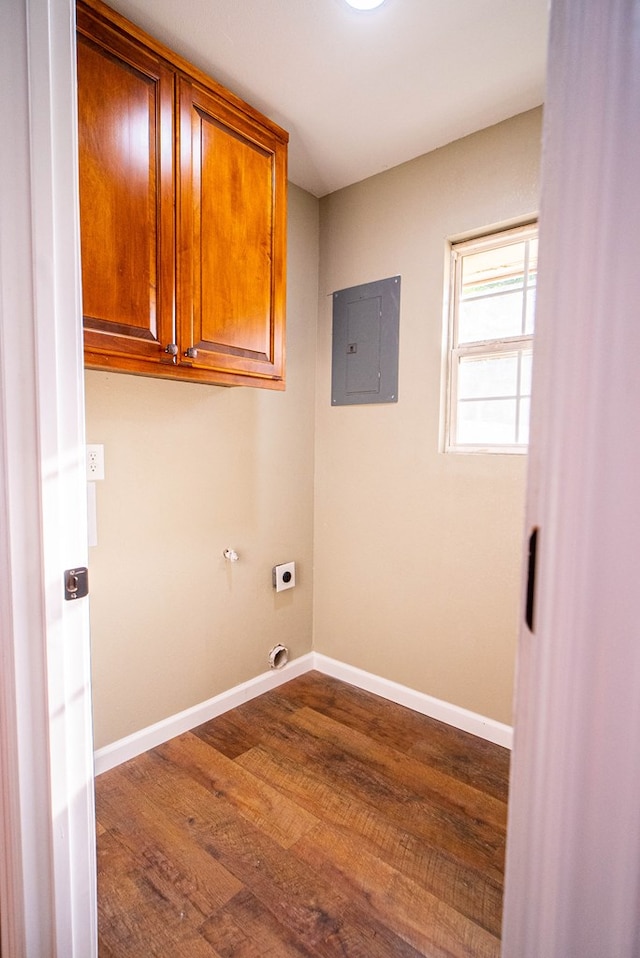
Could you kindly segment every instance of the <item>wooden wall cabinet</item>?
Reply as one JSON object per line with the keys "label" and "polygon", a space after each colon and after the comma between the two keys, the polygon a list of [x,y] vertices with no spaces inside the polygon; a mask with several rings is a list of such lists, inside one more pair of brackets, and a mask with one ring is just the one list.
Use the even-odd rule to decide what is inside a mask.
{"label": "wooden wall cabinet", "polygon": [[286,217],[286,168],[288,135],[275,124],[97,0],[77,0],[80,207],[85,360],[88,367],[226,385],[245,384],[284,389]]}

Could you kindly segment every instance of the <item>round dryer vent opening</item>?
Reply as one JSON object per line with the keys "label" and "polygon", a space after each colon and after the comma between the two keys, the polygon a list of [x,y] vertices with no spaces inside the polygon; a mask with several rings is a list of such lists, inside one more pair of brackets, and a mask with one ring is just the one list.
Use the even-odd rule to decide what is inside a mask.
{"label": "round dryer vent opening", "polygon": [[279,644],[272,649],[269,654],[269,663],[271,669],[278,669],[284,666],[288,661],[289,657],[289,653],[287,648]]}

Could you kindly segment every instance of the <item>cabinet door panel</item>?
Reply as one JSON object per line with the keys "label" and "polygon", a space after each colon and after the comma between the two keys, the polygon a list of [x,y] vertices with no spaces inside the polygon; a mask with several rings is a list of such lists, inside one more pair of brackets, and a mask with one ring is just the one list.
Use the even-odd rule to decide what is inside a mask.
{"label": "cabinet door panel", "polygon": [[286,171],[284,146],[277,138],[190,83],[181,80],[181,102],[180,219],[181,241],[178,305],[181,346],[184,353],[190,345],[197,353],[187,360],[195,368],[216,370],[233,375],[248,375],[283,381],[284,369],[284,252]]}
{"label": "cabinet door panel", "polygon": [[[96,23],[78,8],[78,83],[81,240],[86,365],[112,367],[115,356],[127,356],[133,371],[149,362],[172,361],[163,348],[174,340],[173,325],[174,252],[173,247],[173,73],[154,58],[101,23]],[[92,40],[83,31],[91,29]]]}
{"label": "cabinet door panel", "polygon": [[[195,210],[196,255],[202,263],[201,282],[196,287],[195,313],[200,315],[202,339],[267,361],[270,355],[269,319],[271,307],[272,223],[272,155],[199,112],[201,118],[197,145],[203,145],[199,155],[194,157],[194,182],[199,181],[199,201]],[[225,194],[225,202],[220,202],[220,193]]]}

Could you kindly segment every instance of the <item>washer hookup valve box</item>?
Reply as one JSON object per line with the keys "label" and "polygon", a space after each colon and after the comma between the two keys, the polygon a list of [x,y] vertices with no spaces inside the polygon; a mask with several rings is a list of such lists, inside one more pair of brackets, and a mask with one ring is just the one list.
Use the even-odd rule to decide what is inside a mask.
{"label": "washer hookup valve box", "polygon": [[278,592],[293,588],[295,585],[295,562],[291,562],[277,565],[272,569],[272,579],[274,588]]}

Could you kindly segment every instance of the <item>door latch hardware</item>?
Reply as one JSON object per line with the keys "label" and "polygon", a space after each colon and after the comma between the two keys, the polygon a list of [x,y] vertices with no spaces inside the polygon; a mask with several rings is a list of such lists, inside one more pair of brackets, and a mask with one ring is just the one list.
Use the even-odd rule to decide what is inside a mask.
{"label": "door latch hardware", "polygon": [[64,584],[65,600],[70,600],[85,597],[88,593],[88,570],[85,566],[84,567],[65,570],[64,577]]}
{"label": "door latch hardware", "polygon": [[535,596],[537,564],[537,556],[538,536],[539,530],[537,527],[532,530],[529,541],[528,568],[525,619],[528,628],[533,634],[534,630],[534,618]]}

